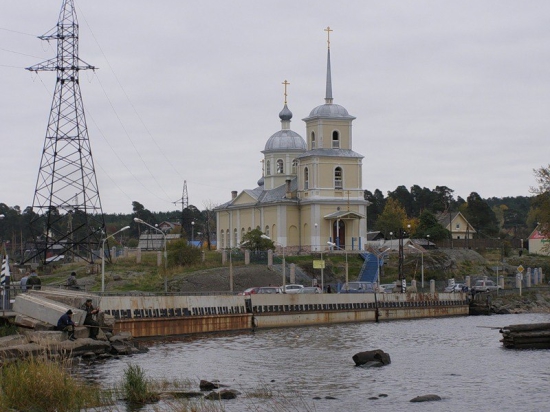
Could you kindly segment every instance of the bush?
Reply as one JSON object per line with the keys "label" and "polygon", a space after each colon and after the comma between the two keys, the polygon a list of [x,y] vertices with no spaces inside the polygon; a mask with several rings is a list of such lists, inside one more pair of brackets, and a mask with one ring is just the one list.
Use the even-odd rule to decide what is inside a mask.
{"label": "bush", "polygon": [[0,337],[3,337],[17,334],[17,327],[13,324],[8,323],[1,326],[0,327]]}
{"label": "bush", "polygon": [[169,266],[180,266],[191,265],[199,262],[201,257],[201,249],[188,245],[187,240],[185,239],[178,239],[167,244],[168,262]]}

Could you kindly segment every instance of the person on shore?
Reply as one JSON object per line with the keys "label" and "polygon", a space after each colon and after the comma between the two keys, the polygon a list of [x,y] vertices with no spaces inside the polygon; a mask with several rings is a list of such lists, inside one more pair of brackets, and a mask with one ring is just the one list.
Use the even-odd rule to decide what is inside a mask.
{"label": "person on shore", "polygon": [[81,309],[86,311],[86,315],[85,319],[83,323],[84,325],[89,326],[89,337],[96,340],[99,330],[99,323],[94,319],[94,315],[97,315],[99,312],[99,308],[95,308],[92,304],[92,299],[86,299],[86,302],[82,305]]}
{"label": "person on shore", "polygon": [[78,284],[75,271],[74,273],[73,271],[67,280],[67,288],[71,290],[79,290],[80,288]]}
{"label": "person on shore", "polygon": [[74,334],[76,323],[72,320],[72,316],[73,312],[69,309],[68,311],[59,318],[56,329],[59,331],[67,332],[69,340],[73,341],[76,340]]}
{"label": "person on shore", "polygon": [[326,289],[326,293],[332,293],[332,289],[330,285],[328,285]]}
{"label": "person on shore", "polygon": [[27,280],[26,284],[26,288],[29,289],[37,289],[37,290],[41,289],[41,281],[36,272],[33,268],[30,275]]}
{"label": "person on shore", "polygon": [[20,281],[20,285],[22,293],[27,291],[27,281],[30,274],[29,272],[26,272],[25,276],[22,277]]}

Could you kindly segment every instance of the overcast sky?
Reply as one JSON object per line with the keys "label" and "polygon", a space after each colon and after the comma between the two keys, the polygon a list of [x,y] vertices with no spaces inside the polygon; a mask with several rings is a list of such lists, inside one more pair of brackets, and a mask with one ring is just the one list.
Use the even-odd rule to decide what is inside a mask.
{"label": "overcast sky", "polygon": [[[483,197],[528,195],[535,182],[532,169],[550,164],[550,1],[367,1],[297,1],[75,0],[80,26],[80,58],[100,70],[81,72],[81,87],[104,212],[130,213],[134,199],[153,211],[179,210],[183,183],[186,179],[190,203],[201,209],[206,205],[229,201],[231,190],[253,189],[261,175],[262,150],[268,138],[281,128],[278,114],[284,103],[282,81],[289,80],[288,105],[294,116],[290,128],[305,137],[304,119],[314,107],[324,103],[326,60],[326,27],[331,26],[333,102],[342,105],[354,116],[354,150],[363,155],[363,189],[393,191],[398,185],[427,187],[448,186],[464,199],[473,191]],[[56,25],[62,0],[2,0],[0,17],[0,62],[1,202],[24,207],[32,204],[55,80],[53,72],[32,73],[23,69],[55,56],[56,45],[36,39]]]}

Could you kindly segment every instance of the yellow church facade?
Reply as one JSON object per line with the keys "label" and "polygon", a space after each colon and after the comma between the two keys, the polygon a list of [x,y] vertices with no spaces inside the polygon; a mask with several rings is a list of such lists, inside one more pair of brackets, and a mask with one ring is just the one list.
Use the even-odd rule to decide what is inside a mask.
{"label": "yellow church facade", "polygon": [[256,188],[232,192],[231,200],[215,209],[217,221],[217,248],[221,250],[240,246],[244,234],[253,229],[259,229],[273,240],[278,247],[285,247],[286,254],[307,253],[313,251],[323,251],[331,248],[327,242],[336,243],[341,250],[363,250],[366,242],[367,227],[366,223],[367,203],[363,196],[362,167],[363,156],[353,151],[352,123],[355,119],[344,107],[333,102],[331,76],[330,41],[327,56],[327,69],[325,103],[316,107],[303,120],[306,126],[305,139],[290,129],[292,114],[287,105],[285,80],[285,105],[279,114],[282,128],[268,139],[263,151],[262,172]]}

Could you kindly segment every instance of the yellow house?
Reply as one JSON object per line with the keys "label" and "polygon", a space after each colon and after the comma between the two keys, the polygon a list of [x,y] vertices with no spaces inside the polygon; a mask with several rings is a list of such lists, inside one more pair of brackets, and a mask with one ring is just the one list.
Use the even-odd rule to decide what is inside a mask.
{"label": "yellow house", "polygon": [[471,239],[472,235],[476,233],[476,231],[473,227],[460,212],[453,212],[449,214],[448,212],[440,212],[436,217],[439,223],[446,229],[450,231],[452,235],[452,239]]}
{"label": "yellow house", "polygon": [[217,246],[219,250],[238,246],[246,232],[256,228],[261,230],[279,246],[285,247],[287,254],[323,250],[328,248],[327,242],[334,242],[343,250],[362,250],[365,244],[367,228],[366,224],[367,202],[364,198],[362,183],[362,164],[363,156],[353,151],[352,123],[354,119],[343,106],[333,103],[331,78],[330,45],[328,41],[326,89],[324,105],[316,106],[304,120],[306,126],[305,139],[290,129],[292,114],[287,105],[285,80],[285,100],[283,109],[279,114],[282,128],[268,139],[263,151],[262,175],[254,189],[232,192],[231,200],[215,209],[217,218]]}

